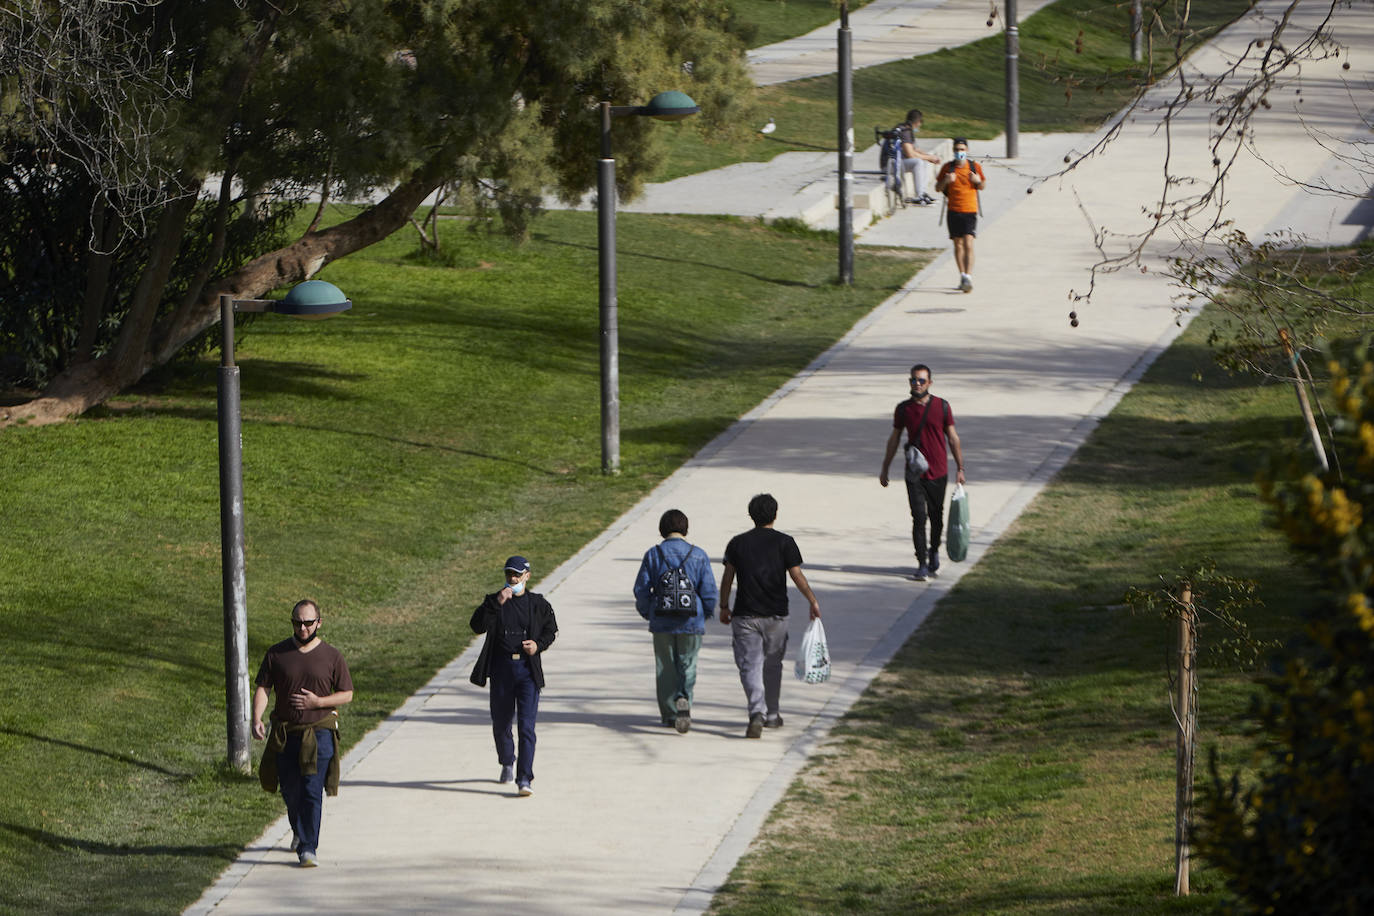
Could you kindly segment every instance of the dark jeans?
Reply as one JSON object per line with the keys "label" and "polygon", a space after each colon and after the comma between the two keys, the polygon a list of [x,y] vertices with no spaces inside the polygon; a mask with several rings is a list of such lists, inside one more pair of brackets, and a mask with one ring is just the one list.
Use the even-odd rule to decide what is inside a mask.
{"label": "dark jeans", "polygon": [[317,759],[316,772],[312,775],[302,775],[299,760],[301,735],[296,733],[289,736],[284,750],[277,755],[278,780],[281,794],[285,802],[289,820],[298,842],[297,852],[317,852],[321,825],[324,794],[324,784],[330,762],[335,752],[333,732],[328,729],[316,729]]}
{"label": "dark jeans", "polygon": [[[913,523],[912,538],[918,565],[926,565],[931,554],[937,552],[940,546],[943,523],[944,499],[948,478],[928,479],[907,477],[905,481]],[[928,547],[926,531],[927,519],[930,525],[930,538]]]}
{"label": "dark jeans", "polygon": [[[493,653],[489,673],[491,719],[498,760],[502,766],[516,764],[516,784],[527,785],[533,781],[533,764],[536,742],[536,722],[540,692],[532,677],[528,663],[522,659],[511,659],[508,653]],[[511,729],[518,716],[518,760]]]}

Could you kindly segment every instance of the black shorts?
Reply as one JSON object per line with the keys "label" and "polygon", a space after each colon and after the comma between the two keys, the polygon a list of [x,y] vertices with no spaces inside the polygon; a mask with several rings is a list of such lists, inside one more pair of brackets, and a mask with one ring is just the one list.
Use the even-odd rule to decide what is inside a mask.
{"label": "black shorts", "polygon": [[948,211],[946,215],[949,237],[952,239],[964,236],[976,236],[977,213],[969,213],[953,211]]}

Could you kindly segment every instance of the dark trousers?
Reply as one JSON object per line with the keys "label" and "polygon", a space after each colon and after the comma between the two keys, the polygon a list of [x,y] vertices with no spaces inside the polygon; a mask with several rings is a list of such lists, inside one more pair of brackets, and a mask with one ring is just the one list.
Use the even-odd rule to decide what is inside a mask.
{"label": "dark trousers", "polygon": [[284,750],[277,755],[278,780],[281,794],[285,802],[289,820],[298,842],[297,852],[317,852],[322,819],[325,780],[335,749],[333,732],[324,728],[316,730],[317,752],[316,772],[312,775],[302,774],[299,761],[301,736],[298,732],[289,736]]}
{"label": "dark trousers", "polygon": [[[533,781],[532,768],[536,743],[536,722],[540,691],[533,679],[528,663],[523,659],[512,659],[509,654],[497,652],[492,656],[489,673],[491,719],[498,760],[502,766],[516,764],[516,781],[523,786]],[[512,724],[518,721],[518,755],[512,736]]]}
{"label": "dark trousers", "polygon": [[[932,553],[938,552],[941,542],[943,519],[944,498],[947,485],[947,478],[929,479],[907,477],[905,481],[913,523],[912,536],[916,558],[919,565],[925,565]],[[927,518],[930,525],[929,547],[926,534]]]}

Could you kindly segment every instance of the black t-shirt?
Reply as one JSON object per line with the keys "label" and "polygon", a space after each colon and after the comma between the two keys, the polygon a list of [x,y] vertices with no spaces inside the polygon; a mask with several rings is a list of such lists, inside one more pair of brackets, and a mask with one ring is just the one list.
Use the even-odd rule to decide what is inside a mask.
{"label": "black t-shirt", "polygon": [[522,642],[527,639],[531,639],[531,617],[529,593],[527,590],[519,596],[513,596],[502,605],[500,610],[499,629],[501,651],[512,654],[523,653]]}
{"label": "black t-shirt", "polygon": [[737,594],[732,612],[733,616],[771,616],[784,617],[788,615],[787,570],[803,563],[800,551],[792,537],[768,527],[757,527],[731,539],[725,551],[724,559],[735,571]]}

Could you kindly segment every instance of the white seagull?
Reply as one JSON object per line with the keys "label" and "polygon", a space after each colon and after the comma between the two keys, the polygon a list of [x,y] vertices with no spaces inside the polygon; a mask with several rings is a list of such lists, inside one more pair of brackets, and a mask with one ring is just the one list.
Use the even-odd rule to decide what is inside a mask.
{"label": "white seagull", "polygon": [[774,121],[771,117],[766,124],[759,130],[760,133],[766,135],[775,132],[776,126]]}

